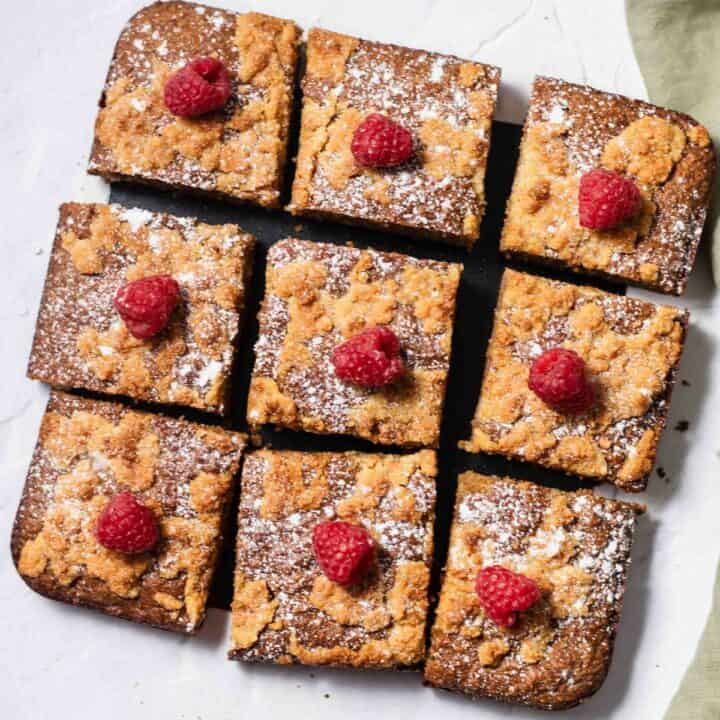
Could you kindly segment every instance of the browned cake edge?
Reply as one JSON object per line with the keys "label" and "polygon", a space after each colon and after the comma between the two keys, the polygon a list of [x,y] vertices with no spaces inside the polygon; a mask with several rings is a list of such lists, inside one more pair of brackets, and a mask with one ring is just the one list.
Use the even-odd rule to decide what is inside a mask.
{"label": "browned cake edge", "polygon": [[288,210],[295,216],[304,217],[338,223],[350,226],[395,233],[417,240],[432,240],[439,241],[464,248],[470,252],[478,238],[428,230],[422,230],[401,224],[357,218],[353,218],[347,215],[327,210],[309,209],[288,206]]}

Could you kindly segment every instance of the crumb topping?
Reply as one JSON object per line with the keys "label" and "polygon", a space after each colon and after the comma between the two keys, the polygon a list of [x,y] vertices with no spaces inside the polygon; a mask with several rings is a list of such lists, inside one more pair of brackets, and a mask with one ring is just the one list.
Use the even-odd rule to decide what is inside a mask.
{"label": "crumb topping", "polygon": [[[246,283],[250,272],[254,238],[233,225],[210,226],[189,218],[179,218],[111,205],[63,204],[30,362],[30,374],[56,385],[87,388],[151,401],[180,404],[223,413],[227,387],[246,294]],[[157,274],[171,274],[181,286],[182,301],[162,334],[144,341],[131,336],[112,304],[118,288],[130,281]]]}
{"label": "crumb topping", "polygon": [[[268,206],[278,206],[286,153],[296,60],[300,31],[293,23],[257,13],[238,14],[184,2],[158,3],[140,11],[129,23],[118,41],[96,124],[96,138],[90,164],[92,173],[131,176],[178,186],[216,192]],[[228,105],[221,111],[198,118],[175,118],[164,105],[163,90],[169,75],[199,56],[213,56],[223,61],[234,80],[234,93]]]}
{"label": "crumb topping", "polygon": [[[689,117],[638,101],[549,78],[536,78],[516,175],[501,243],[501,249],[612,276],[669,293],[682,294],[692,266],[707,212],[715,165],[714,151],[706,130]],[[628,176],[637,183],[645,202],[642,211],[632,222],[606,231],[593,231],[580,226],[578,216],[578,185],[582,174],[599,166]]]}
{"label": "crumb topping", "polygon": [[[672,380],[682,349],[688,312],[669,306],[658,306],[638,300],[507,270],[503,276],[481,394],[472,424],[472,437],[459,446],[470,452],[494,452],[537,463],[577,475],[605,480],[629,491],[644,490],[664,423]],[[527,379],[533,359],[554,346],[572,349],[585,361],[599,399],[593,411],[575,416],[558,413],[544,403],[528,388]]]}
{"label": "crumb topping", "polygon": [[[254,426],[269,423],[323,433],[346,433],[384,443],[433,446],[437,443],[450,355],[455,299],[462,266],[392,254],[285,239],[272,247],[268,255],[266,294],[260,316],[260,335],[255,349],[256,361],[248,403],[248,422]],[[374,391],[339,380],[330,360],[335,347],[350,337],[374,325],[388,325],[400,340],[407,369],[404,379]]]}
{"label": "crumb topping", "polygon": [[[260,662],[351,665],[361,667],[392,667],[417,664],[424,657],[424,634],[430,564],[432,559],[436,463],[432,450],[401,456],[348,453],[308,453],[262,450],[248,456],[243,470],[232,621],[232,658]],[[363,525],[377,544],[377,565],[360,585],[344,588],[326,579],[313,557],[312,532],[317,523],[335,518]]]}
{"label": "crumb topping", "polygon": [[[398,225],[470,245],[477,239],[485,205],[484,180],[492,117],[497,96],[500,72],[497,68],[430,53],[361,40],[314,28],[309,34],[307,72],[303,82],[304,99],[299,153],[291,207],[292,212],[320,212],[373,223]],[[415,160],[391,171],[380,172],[357,165],[350,150],[353,133],[367,116],[375,112],[386,115],[413,133],[419,143]]]}
{"label": "crumb topping", "polygon": [[[588,491],[566,493],[519,481],[489,477],[467,472],[460,476],[446,572],[432,634],[432,644],[425,674],[432,684],[542,707],[556,701],[559,693],[563,702],[570,705],[597,689],[607,671],[615,629],[619,619],[636,517],[643,511],[640,506],[595,496]],[[500,627],[486,618],[473,586],[480,568],[497,564],[535,580],[542,591],[541,601],[520,616],[513,628]]]}
{"label": "crumb topping", "polygon": [[[244,436],[173,419],[129,410],[117,406],[53,392],[41,428],[14,534],[23,538],[14,550],[19,573],[43,587],[54,585],[76,602],[110,608],[121,607],[119,614],[142,620],[148,612],[155,624],[179,625],[188,631],[194,630],[204,617],[208,589],[220,543],[221,524],[244,445]],[[161,542],[155,550],[134,556],[107,550],[95,540],[94,529],[98,517],[113,496],[128,489],[156,514],[161,530]]]}

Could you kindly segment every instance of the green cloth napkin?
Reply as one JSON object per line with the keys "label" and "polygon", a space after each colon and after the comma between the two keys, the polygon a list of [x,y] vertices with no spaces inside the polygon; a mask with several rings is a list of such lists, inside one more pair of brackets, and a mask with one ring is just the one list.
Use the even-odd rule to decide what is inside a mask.
{"label": "green cloth napkin", "polygon": [[[626,0],[628,22],[637,57],[652,103],[688,113],[707,127],[714,141],[716,149],[720,148],[720,0]],[[712,217],[708,230],[711,235],[711,253],[715,285],[720,287],[720,183],[716,182]]]}
{"label": "green cloth napkin", "polygon": [[[628,22],[639,64],[651,99],[654,103],[688,113],[704,124],[712,135],[716,148],[720,148],[720,83],[718,79],[720,68],[720,0],[626,0]],[[720,573],[719,569],[715,585],[713,607],[695,656],[665,716],[665,720],[720,720]],[[713,218],[710,223],[711,253],[715,283],[720,287],[720,223],[717,218],[720,207],[720,183],[716,183]]]}

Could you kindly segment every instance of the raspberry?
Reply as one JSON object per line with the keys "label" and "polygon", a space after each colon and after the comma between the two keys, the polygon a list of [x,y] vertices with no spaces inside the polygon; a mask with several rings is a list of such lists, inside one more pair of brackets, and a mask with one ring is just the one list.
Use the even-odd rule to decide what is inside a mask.
{"label": "raspberry", "polygon": [[528,386],[540,399],[558,411],[570,414],[579,413],[589,410],[594,401],[595,395],[593,388],[587,378],[583,359],[574,351],[563,348],[554,348],[546,351],[533,361],[529,375]]}
{"label": "raspberry", "polygon": [[406,129],[385,116],[376,113],[368,116],[357,128],[354,133],[351,144],[351,151],[356,161],[361,165],[369,167],[390,167],[398,165],[408,160],[413,155],[413,139],[411,133]]}
{"label": "raspberry", "polygon": [[313,532],[313,547],[316,559],[324,574],[331,580],[341,585],[350,585],[359,581],[367,572],[374,558],[374,544],[368,532],[360,526],[340,521],[325,521],[316,526]]}
{"label": "raspberry", "polygon": [[164,99],[166,107],[176,116],[191,117],[205,114],[223,107],[231,94],[231,82],[229,74],[223,63],[216,58],[205,57],[195,59],[170,76],[164,87]]}
{"label": "raspberry", "polygon": [[641,206],[641,197],[639,189],[631,180],[616,173],[601,169],[595,169],[584,174],[580,179],[579,194],[579,210],[580,224],[584,227],[596,230],[604,230],[623,223],[637,214]]}
{"label": "raspberry", "polygon": [[477,575],[475,588],[480,600],[480,604],[488,617],[499,626],[510,627],[516,623],[519,612],[525,611],[532,607],[540,598],[540,591],[538,585],[531,579],[521,574],[517,574],[498,565],[484,567]]}
{"label": "raspberry", "polygon": [[171,276],[163,275],[158,275],[140,279],[129,283],[118,289],[114,301],[114,306],[123,319],[131,335],[139,339],[146,339],[156,334],[165,328],[180,298],[180,290],[177,282]]}
{"label": "raspberry", "polygon": [[138,500],[129,492],[121,492],[113,497],[99,516],[95,529],[95,536],[99,544],[108,549],[127,554],[137,554],[150,550],[157,542],[159,538],[159,533],[157,521],[152,511]]}
{"label": "raspberry", "polygon": [[336,375],[343,380],[347,380],[364,387],[380,387],[393,382],[403,375],[405,367],[400,351],[400,342],[392,330],[383,326],[377,326],[366,330],[341,344],[333,351],[332,360]]}

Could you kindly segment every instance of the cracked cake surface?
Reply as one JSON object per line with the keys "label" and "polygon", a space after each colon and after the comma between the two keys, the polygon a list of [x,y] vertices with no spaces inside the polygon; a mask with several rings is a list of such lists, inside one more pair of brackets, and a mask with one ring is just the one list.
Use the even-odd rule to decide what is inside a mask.
{"label": "cracked cake surface", "polygon": [[[252,427],[268,424],[319,433],[349,434],[379,443],[406,446],[437,446],[450,359],[456,293],[463,266],[401,255],[290,239],[277,242],[268,252],[265,296],[259,316],[259,336],[255,349],[255,362],[248,402],[247,420]],[[390,327],[399,339],[407,367],[404,377],[395,383],[378,389],[363,388],[337,378],[331,360],[334,349],[346,339],[378,324]]]}
{"label": "cracked cake surface", "polygon": [[[157,2],[139,11],[128,23],[117,42],[100,103],[88,171],[112,179],[127,179],[175,188],[210,193],[227,199],[275,207],[280,205],[293,99],[300,29],[292,22],[256,13],[240,14],[187,2]],[[196,58],[209,56],[221,60],[231,74],[233,90],[230,99],[223,109],[195,118],[176,117],[166,108],[163,97],[164,85],[171,74]]]}
{"label": "cracked cake surface", "polygon": [[[231,371],[244,310],[255,239],[234,225],[208,225],[191,218],[180,218],[117,205],[69,203],[62,205],[28,366],[28,375],[56,387],[80,388],[153,402],[185,405],[216,413],[225,413]],[[112,303],[116,292],[125,283],[155,274],[171,274],[180,285],[182,298],[166,329],[145,341],[131,336]]]}
{"label": "cracked cake surface", "polygon": [[[223,527],[245,443],[245,436],[218,428],[131,410],[117,404],[86,399],[59,392],[51,392],[12,533],[12,555],[18,571],[29,586],[42,595],[68,603],[90,607],[112,615],[174,631],[193,633],[204,619],[209,587],[221,546]],[[154,512],[160,529],[160,542],[154,550],[129,556],[100,546],[93,535],[97,517],[116,493],[130,491]]]}
{"label": "cracked cake surface", "polygon": [[[607,675],[621,610],[636,519],[645,510],[642,506],[593,495],[588,491],[568,493],[508,478],[504,479],[465,472],[459,479],[450,545],[424,677],[432,685],[473,695],[548,709],[570,708],[597,691]],[[499,627],[485,616],[475,590],[475,580],[481,568],[498,565],[532,579],[540,586],[540,600],[511,627]]]}
{"label": "cracked cake surface", "polygon": [[[646,487],[668,411],[669,400],[683,346],[689,313],[676,307],[662,306],[589,288],[506,270],[502,279],[491,340],[488,347],[483,382],[469,440],[459,443],[467,452],[489,452],[550,467],[577,476],[609,482],[625,490],[637,493]],[[532,361],[553,346],[574,350],[585,362],[597,399],[590,412],[574,415],[554,411],[529,389],[527,381]]]}
{"label": "cracked cake surface", "polygon": [[[406,233],[432,237],[471,247],[477,239],[485,205],[484,183],[492,120],[500,78],[499,68],[444,55],[363,40],[315,28],[309,32],[306,71],[302,84],[303,98],[299,153],[290,209],[293,213],[314,215]],[[372,113],[382,113],[409,130],[414,135],[415,153],[413,160],[392,169],[363,168],[356,163],[351,152],[352,133]]]}
{"label": "cracked cake surface", "polygon": [[[434,451],[424,450],[408,456],[354,453],[313,453],[261,450],[247,456],[242,473],[242,494],[239,510],[230,658],[244,661],[349,666],[365,668],[397,668],[417,665],[424,659],[428,587],[433,548],[436,463]],[[340,520],[364,526],[376,544],[375,565],[361,582],[346,588],[329,580],[320,569],[312,552],[313,527],[326,520]]]}
{"label": "cracked cake surface", "polygon": [[[717,160],[707,129],[688,116],[640,101],[547,77],[538,77],[534,82],[513,189],[508,203],[501,243],[502,252],[561,266],[575,271],[597,273],[614,280],[640,285],[669,294],[683,294],[694,261],[708,210]],[[578,190],[581,174],[599,167],[627,176],[635,182],[642,196],[641,210],[633,219],[608,230],[590,230],[579,225]]]}

